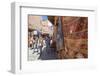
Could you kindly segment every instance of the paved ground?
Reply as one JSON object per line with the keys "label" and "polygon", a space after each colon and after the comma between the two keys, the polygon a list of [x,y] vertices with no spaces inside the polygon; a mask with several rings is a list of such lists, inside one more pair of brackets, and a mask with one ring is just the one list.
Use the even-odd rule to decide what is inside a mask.
{"label": "paved ground", "polygon": [[40,54],[37,53],[39,52],[35,52],[33,55],[33,49],[29,49],[28,52],[29,50],[28,55],[28,60],[30,61],[37,60],[39,58]]}
{"label": "paved ground", "polygon": [[[29,56],[29,61],[38,60],[46,60],[57,59],[57,56],[54,48],[48,48],[46,51],[46,47],[40,54],[40,51],[38,52],[33,53],[33,50],[31,49],[29,49],[29,53],[28,58]],[[35,50],[36,52],[36,49]]]}

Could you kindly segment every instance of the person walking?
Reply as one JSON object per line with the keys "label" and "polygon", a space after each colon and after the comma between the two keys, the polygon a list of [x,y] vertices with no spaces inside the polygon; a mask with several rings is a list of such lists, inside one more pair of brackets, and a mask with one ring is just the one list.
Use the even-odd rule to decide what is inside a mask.
{"label": "person walking", "polygon": [[38,37],[35,37],[34,40],[34,44],[33,51],[33,55],[36,51],[38,54]]}
{"label": "person walking", "polygon": [[38,44],[39,50],[40,57],[42,55],[42,51],[43,43],[43,39],[41,35],[38,40]]}
{"label": "person walking", "polygon": [[43,38],[42,47],[42,52],[46,50],[46,42],[45,38]]}
{"label": "person walking", "polygon": [[47,35],[45,41],[46,39],[46,50],[48,54],[50,50],[50,37],[48,36]]}

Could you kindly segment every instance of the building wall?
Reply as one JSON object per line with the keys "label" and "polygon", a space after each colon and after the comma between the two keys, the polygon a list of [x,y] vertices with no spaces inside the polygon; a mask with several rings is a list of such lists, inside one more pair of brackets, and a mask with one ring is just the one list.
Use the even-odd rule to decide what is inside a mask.
{"label": "building wall", "polygon": [[87,58],[88,56],[88,18],[86,17],[71,17],[65,16],[67,17],[62,17],[62,26],[64,38],[64,48],[65,46],[64,50],[59,51],[58,53],[58,57],[62,59],[65,58],[63,59],[68,58]]}

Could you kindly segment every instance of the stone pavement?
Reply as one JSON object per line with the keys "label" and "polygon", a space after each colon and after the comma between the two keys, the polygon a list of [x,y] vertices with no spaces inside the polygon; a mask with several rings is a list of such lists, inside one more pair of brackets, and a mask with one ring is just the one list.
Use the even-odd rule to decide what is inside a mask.
{"label": "stone pavement", "polygon": [[[40,54],[40,51],[38,52],[33,53],[33,50],[29,49],[29,52],[28,57],[29,61],[40,60],[48,60],[57,59],[57,55],[55,49],[53,48],[47,48],[49,49],[44,48],[44,49]],[[35,50],[36,50],[36,49],[35,48]]]}
{"label": "stone pavement", "polygon": [[[30,61],[37,60],[39,58],[40,54],[37,53],[39,52],[35,52],[33,55],[33,49],[30,49],[29,47],[28,52],[28,60]],[[35,50],[36,50],[36,49],[35,48]]]}

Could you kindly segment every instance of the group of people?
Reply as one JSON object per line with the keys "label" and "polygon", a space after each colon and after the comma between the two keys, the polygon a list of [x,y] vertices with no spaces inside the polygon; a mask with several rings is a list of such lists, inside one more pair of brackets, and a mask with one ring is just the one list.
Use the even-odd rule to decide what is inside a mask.
{"label": "group of people", "polygon": [[48,36],[50,35],[41,36],[43,35],[36,36],[38,35],[33,36],[35,35],[31,35],[28,40],[29,42],[28,41],[29,47],[32,51],[33,49],[33,55],[36,51],[38,55],[39,54],[42,54],[43,51],[48,51],[48,48],[49,50],[51,43],[52,45],[52,37]]}

